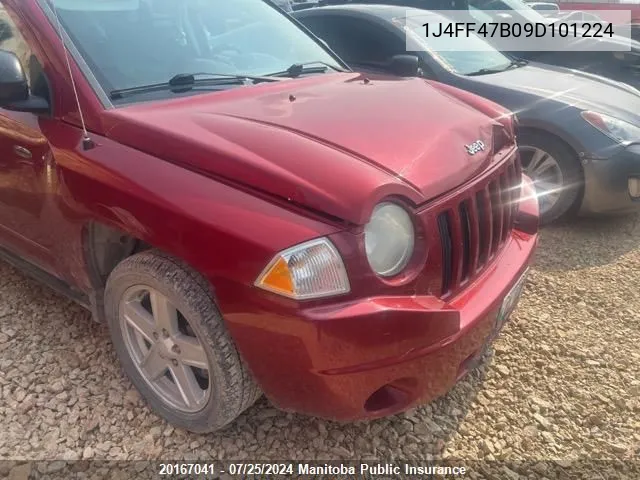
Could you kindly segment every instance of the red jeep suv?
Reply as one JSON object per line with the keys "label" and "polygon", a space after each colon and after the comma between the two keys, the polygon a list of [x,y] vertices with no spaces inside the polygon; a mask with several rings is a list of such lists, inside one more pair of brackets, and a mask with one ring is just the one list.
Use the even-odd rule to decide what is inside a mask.
{"label": "red jeep suv", "polygon": [[255,0],[0,0],[0,247],[1,256],[90,309],[95,319],[107,323],[123,368],[153,409],[173,424],[195,431],[211,431],[228,424],[264,392],[276,406],[340,421],[389,415],[442,394],[473,366],[515,306],[537,241],[538,209],[529,181],[522,176],[515,144],[513,116],[499,106],[468,93],[415,78],[373,78],[350,71],[333,53],[270,2]]}

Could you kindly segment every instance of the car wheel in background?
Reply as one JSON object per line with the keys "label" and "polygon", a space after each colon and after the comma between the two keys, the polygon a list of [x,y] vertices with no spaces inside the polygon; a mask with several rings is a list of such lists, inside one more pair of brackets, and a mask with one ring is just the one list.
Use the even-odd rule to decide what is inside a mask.
{"label": "car wheel in background", "polygon": [[579,203],[583,189],[583,172],[578,158],[574,151],[560,140],[552,135],[542,132],[523,130],[518,134],[518,144],[524,173],[532,179],[536,188],[540,209],[541,223],[547,224],[573,211]]}
{"label": "car wheel in background", "polygon": [[119,264],[109,276],[105,294],[105,310],[113,343],[125,371],[141,394],[158,414],[174,425],[196,432],[206,432],[220,429],[232,421],[259,398],[260,391],[241,359],[225,327],[208,284],[202,277],[180,261],[157,251],[148,251],[129,257]]}

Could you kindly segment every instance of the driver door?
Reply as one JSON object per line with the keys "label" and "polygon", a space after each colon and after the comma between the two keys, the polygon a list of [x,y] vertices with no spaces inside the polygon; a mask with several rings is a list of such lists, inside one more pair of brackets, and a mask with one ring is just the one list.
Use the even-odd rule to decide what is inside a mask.
{"label": "driver door", "polygon": [[[34,114],[14,112],[0,108],[0,247],[13,253],[50,272],[54,269],[54,259],[51,251],[52,231],[43,223],[47,217],[48,205],[53,185],[52,157],[49,144],[40,127],[41,117]],[[48,92],[40,64],[14,21],[0,1],[0,49],[16,53],[28,77],[32,91],[44,88]]]}

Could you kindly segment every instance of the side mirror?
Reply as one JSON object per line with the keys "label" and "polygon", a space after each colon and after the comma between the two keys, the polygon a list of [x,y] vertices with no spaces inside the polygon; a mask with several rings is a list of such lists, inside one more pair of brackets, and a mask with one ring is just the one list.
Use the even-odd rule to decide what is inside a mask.
{"label": "side mirror", "polygon": [[391,58],[390,67],[391,72],[395,75],[406,77],[420,76],[420,66],[418,57],[414,55],[404,54],[399,55],[395,55]]}
{"label": "side mirror", "polygon": [[29,97],[29,89],[27,80],[25,74],[18,58],[14,53],[2,50],[0,50],[0,107],[4,107],[14,103],[27,101]]}
{"label": "side mirror", "polygon": [[50,109],[49,102],[44,98],[36,96],[30,94],[28,82],[24,71],[17,56],[13,53],[4,50],[0,50],[0,108],[13,111],[28,112],[36,114],[44,114],[49,113]]}

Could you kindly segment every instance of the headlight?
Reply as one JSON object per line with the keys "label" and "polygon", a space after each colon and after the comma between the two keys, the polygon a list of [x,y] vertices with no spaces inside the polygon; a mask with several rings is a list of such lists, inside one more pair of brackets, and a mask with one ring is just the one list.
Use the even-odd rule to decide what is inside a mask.
{"label": "headlight", "polygon": [[607,135],[621,143],[628,143],[640,140],[640,127],[634,125],[628,122],[606,115],[589,111],[582,112],[582,116],[587,122]]}
{"label": "headlight", "polygon": [[341,256],[331,242],[325,238],[320,238],[293,247],[281,252],[273,258],[255,282],[255,285],[263,289],[294,299],[306,299],[323,297],[350,292],[350,287],[347,274]]}
{"label": "headlight", "polygon": [[365,245],[368,262],[374,272],[382,277],[388,277],[398,274],[408,263],[414,250],[415,236],[414,228],[410,215],[401,207],[391,202],[383,202],[375,207],[371,219],[365,228]]}

